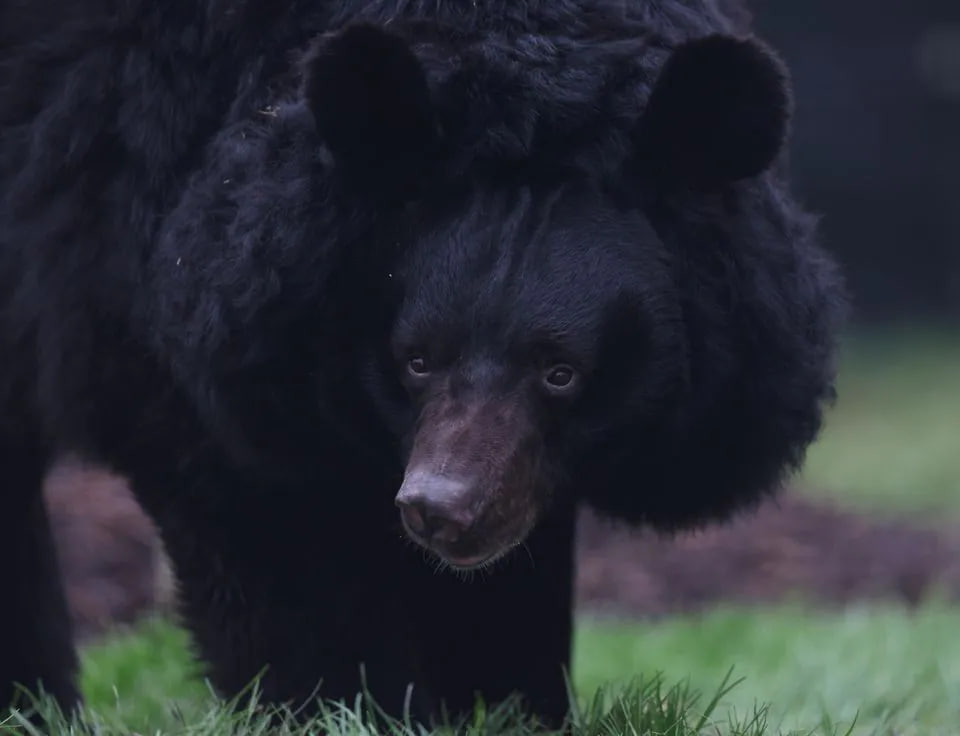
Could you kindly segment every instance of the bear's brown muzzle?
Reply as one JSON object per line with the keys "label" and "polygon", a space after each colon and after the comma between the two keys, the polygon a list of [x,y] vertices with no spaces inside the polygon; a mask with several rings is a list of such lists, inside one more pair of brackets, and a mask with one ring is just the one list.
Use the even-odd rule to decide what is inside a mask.
{"label": "bear's brown muzzle", "polygon": [[503,398],[477,398],[459,400],[440,394],[427,403],[421,416],[403,482],[395,499],[406,532],[413,540],[435,554],[452,567],[467,569],[490,563],[524,540],[539,514],[534,473],[541,452],[529,415],[518,402]]}

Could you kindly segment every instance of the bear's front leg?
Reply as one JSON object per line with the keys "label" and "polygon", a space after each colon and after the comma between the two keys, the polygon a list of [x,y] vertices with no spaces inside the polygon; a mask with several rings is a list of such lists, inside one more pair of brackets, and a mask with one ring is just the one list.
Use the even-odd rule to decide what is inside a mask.
{"label": "bear's front leg", "polygon": [[[195,456],[179,477],[160,480],[148,473],[132,479],[132,486],[159,526],[177,578],[181,616],[193,637],[208,676],[221,695],[228,699],[245,690],[259,673],[260,702],[288,705],[309,716],[320,698],[353,702],[365,683],[379,705],[394,717],[402,716],[408,685],[418,680],[410,615],[410,558],[422,567],[422,559],[403,539],[395,520],[396,512],[389,492],[378,505],[376,497],[334,477],[321,485],[306,483],[300,487],[260,484],[247,473],[230,471]],[[431,710],[419,687],[414,687],[411,705],[414,718],[428,718]],[[359,471],[350,477],[363,486]]]}
{"label": "bear's front leg", "polygon": [[29,708],[20,693],[21,688],[36,694],[39,684],[46,694],[53,696],[64,711],[68,712],[80,703],[80,697],[75,682],[77,664],[66,600],[60,578],[58,561],[42,493],[42,486],[47,465],[47,455],[40,445],[0,435],[0,518],[4,526],[0,534],[0,563],[2,570],[3,602],[0,606],[0,723],[10,703]]}
{"label": "bear's front leg", "polygon": [[424,562],[418,577],[418,594],[412,597],[422,670],[435,695],[451,712],[470,715],[479,694],[488,706],[513,694],[522,696],[527,712],[537,717],[545,727],[560,727],[568,712],[569,700],[563,670],[569,670],[572,638],[575,510],[566,506],[555,509],[542,520],[523,546],[488,570],[458,575],[451,572],[435,572]]}

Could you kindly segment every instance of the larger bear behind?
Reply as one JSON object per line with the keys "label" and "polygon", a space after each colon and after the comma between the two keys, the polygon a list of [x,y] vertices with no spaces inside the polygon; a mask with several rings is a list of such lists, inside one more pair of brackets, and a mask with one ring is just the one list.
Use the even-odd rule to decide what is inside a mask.
{"label": "larger bear behind", "polygon": [[0,8],[0,513],[5,606],[0,607],[0,703],[39,681],[65,705],[77,704],[76,660],[40,490],[54,454],[74,451],[125,475],[160,530],[178,576],[184,618],[219,690],[231,696],[263,670],[262,693],[273,702],[355,696],[362,664],[371,693],[397,714],[411,683],[414,714],[423,718],[518,692],[545,722],[559,723],[568,708],[563,669],[570,661],[573,512],[580,501],[625,521],[671,530],[723,518],[771,493],[800,464],[833,391],[833,349],[843,293],[833,265],[814,242],[812,220],[792,201],[781,167],[791,104],[786,73],[777,58],[707,0],[409,0],[288,2],[36,0]]}

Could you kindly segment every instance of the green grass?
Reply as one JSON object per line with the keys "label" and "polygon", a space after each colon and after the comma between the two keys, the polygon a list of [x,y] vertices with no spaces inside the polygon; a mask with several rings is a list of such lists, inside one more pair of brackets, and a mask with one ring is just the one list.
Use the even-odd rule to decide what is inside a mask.
{"label": "green grass", "polygon": [[[573,678],[583,713],[574,734],[628,733],[671,736],[809,734],[856,734],[860,736],[935,736],[960,733],[960,615],[960,611],[936,603],[918,611],[866,607],[829,613],[788,606],[770,610],[725,609],[705,615],[646,624],[581,620],[576,636]],[[234,719],[216,702],[190,662],[183,632],[162,622],[148,622],[135,634],[119,637],[88,650],[83,657],[82,686],[88,700],[87,727],[74,729],[75,734],[262,734],[262,717],[244,712]],[[518,717],[507,710],[491,713],[470,733],[526,733]],[[347,709],[326,712],[324,725],[335,733],[365,734],[352,703]],[[734,685],[712,710],[709,703],[733,667]],[[598,690],[606,696],[602,709],[591,706]],[[68,732],[62,722],[53,733]],[[318,733],[315,728],[287,733]],[[697,730],[705,711],[707,725]]]}
{"label": "green grass", "polygon": [[650,626],[593,621],[581,622],[576,650],[576,682],[587,693],[612,678],[619,681],[633,673],[660,670],[668,681],[689,678],[693,688],[708,689],[732,666],[744,682],[727,696],[725,703],[742,713],[751,710],[757,702],[770,703],[769,724],[786,729],[809,729],[827,718],[847,729],[856,721],[855,734],[894,735],[960,734],[960,611],[943,605],[932,605],[915,613],[893,608],[860,607],[833,613],[814,613],[802,607],[782,607],[772,610],[724,609],[699,617],[681,618]]}
{"label": "green grass", "polygon": [[960,335],[904,328],[899,330],[850,337],[845,341],[840,369],[838,403],[828,415],[826,427],[819,441],[811,448],[801,481],[815,493],[826,494],[848,504],[894,512],[919,512],[923,513],[960,512]]}
{"label": "green grass", "polygon": [[188,636],[184,631],[161,620],[149,620],[138,627],[134,633],[110,638],[87,650],[82,654],[81,688],[92,708],[102,716],[108,714],[113,721],[146,732],[152,724],[169,723],[169,702],[175,702],[187,721],[200,720],[208,706],[211,692],[202,679],[200,670],[190,653]]}

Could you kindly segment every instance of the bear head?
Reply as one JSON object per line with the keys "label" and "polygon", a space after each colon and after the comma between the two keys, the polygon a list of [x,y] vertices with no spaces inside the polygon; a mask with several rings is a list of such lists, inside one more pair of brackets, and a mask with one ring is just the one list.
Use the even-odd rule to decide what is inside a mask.
{"label": "bear head", "polygon": [[[833,267],[812,241],[810,220],[792,203],[774,169],[787,139],[791,102],[787,73],[775,55],[757,39],[714,35],[663,46],[609,42],[606,56],[583,57],[537,42],[497,50],[489,44],[451,50],[440,42],[418,44],[378,27],[359,25],[322,38],[305,59],[304,93],[343,187],[391,212],[380,231],[393,256],[376,289],[383,306],[383,332],[369,344],[362,373],[367,394],[396,441],[405,471],[395,499],[407,535],[456,569],[488,565],[524,540],[552,503],[581,499],[614,516],[668,530],[723,516],[764,496],[796,465],[821,425],[821,403],[832,396],[832,340],[839,299]],[[538,55],[566,61],[546,76],[529,59]]]}

